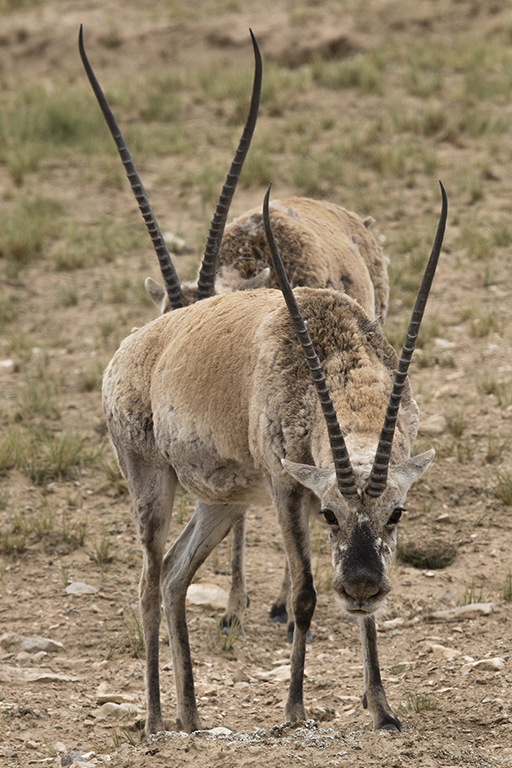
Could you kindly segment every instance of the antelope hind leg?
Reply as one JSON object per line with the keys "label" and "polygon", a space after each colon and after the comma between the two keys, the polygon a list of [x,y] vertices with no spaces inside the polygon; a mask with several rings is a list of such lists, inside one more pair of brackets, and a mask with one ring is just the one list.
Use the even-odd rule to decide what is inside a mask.
{"label": "antelope hind leg", "polygon": [[364,664],[364,687],[363,706],[369,710],[373,721],[373,729],[378,730],[382,729],[397,732],[402,732],[402,724],[388,703],[381,679],[378,656],[375,620],[372,615],[359,620]]}
{"label": "antelope hind leg", "polygon": [[143,564],[139,587],[139,604],[141,621],[145,645],[146,669],[146,690],[147,710],[144,736],[164,730],[161,710],[159,679],[159,632],[161,617],[161,596],[160,583],[162,564],[177,482],[175,474],[167,465],[159,468],[140,461],[141,460],[125,451],[124,455],[119,454],[120,461],[131,495],[133,513],[143,551]]}
{"label": "antelope hind leg", "polygon": [[246,509],[246,505],[224,504],[208,505],[202,502],[197,502],[193,516],[173,546],[165,555],[162,572],[162,593],[165,612],[168,624],[177,697],[177,728],[190,733],[201,728],[196,702],[188,632],[186,621],[186,593],[196,571],[212,551],[225,537]]}
{"label": "antelope hind leg", "polygon": [[234,525],[232,531],[231,578],[231,585],[226,613],[221,619],[220,623],[223,633],[227,634],[231,628],[237,627],[239,632],[242,633],[242,622],[245,611],[249,604],[249,600],[246,587],[245,568],[245,555],[246,537],[245,514]]}

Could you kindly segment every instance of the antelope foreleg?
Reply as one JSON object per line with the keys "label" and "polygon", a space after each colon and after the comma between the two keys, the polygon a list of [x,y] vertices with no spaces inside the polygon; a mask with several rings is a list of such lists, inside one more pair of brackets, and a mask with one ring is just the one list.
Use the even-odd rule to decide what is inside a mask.
{"label": "antelope foreleg", "polygon": [[359,620],[364,664],[364,687],[363,706],[368,709],[372,717],[374,730],[385,730],[401,732],[402,728],[400,721],[388,703],[382,684],[379,665],[375,619],[371,616]]}

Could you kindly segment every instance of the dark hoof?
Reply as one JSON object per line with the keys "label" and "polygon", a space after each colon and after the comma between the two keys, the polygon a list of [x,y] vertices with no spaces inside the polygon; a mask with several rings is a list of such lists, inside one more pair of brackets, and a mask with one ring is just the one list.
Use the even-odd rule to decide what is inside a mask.
{"label": "dark hoof", "polygon": [[273,623],[281,623],[286,624],[288,621],[288,615],[286,610],[286,606],[282,604],[273,604],[271,608],[269,616],[269,620]]}
{"label": "dark hoof", "polygon": [[392,718],[387,722],[381,725],[377,730],[383,730],[396,733],[402,733],[402,724],[398,718]]}

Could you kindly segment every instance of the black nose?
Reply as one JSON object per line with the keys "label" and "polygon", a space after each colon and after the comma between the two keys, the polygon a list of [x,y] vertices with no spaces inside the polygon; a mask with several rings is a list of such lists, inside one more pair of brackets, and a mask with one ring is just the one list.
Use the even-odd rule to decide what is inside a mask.
{"label": "black nose", "polygon": [[346,594],[362,607],[368,600],[379,595],[380,591],[381,591],[380,580],[369,578],[359,578],[361,579],[347,581],[343,584],[343,588]]}

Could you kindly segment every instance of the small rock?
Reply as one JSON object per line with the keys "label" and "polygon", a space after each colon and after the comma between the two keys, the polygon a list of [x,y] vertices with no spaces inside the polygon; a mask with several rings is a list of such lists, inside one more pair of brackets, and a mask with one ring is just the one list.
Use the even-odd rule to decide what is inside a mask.
{"label": "small rock", "polygon": [[96,700],[99,704],[110,703],[120,704],[125,703],[134,703],[136,700],[136,696],[131,694],[107,692],[107,684],[103,681],[98,687],[96,694]]}
{"label": "small rock", "polygon": [[434,395],[435,398],[448,397],[459,397],[461,393],[460,385],[450,384],[445,384],[436,391]]}
{"label": "small rock", "polygon": [[483,670],[498,671],[504,668],[505,664],[505,659],[501,657],[495,657],[491,658],[487,658],[475,661],[467,665],[469,667],[475,669]]}
{"label": "small rock", "polygon": [[437,338],[434,340],[434,344],[441,349],[445,349],[445,350],[457,348],[458,346],[456,343],[442,338]]}
{"label": "small rock", "polygon": [[452,648],[446,647],[440,644],[432,643],[429,647],[434,657],[434,658],[443,659],[450,661],[461,655],[461,652],[457,650]]}
{"label": "small rock", "polygon": [[222,726],[218,726],[208,730],[205,732],[217,736],[229,736],[233,734],[234,730],[227,727]]}
{"label": "small rock", "polygon": [[49,639],[41,637],[30,637],[22,636],[12,633],[5,633],[0,638],[0,647],[7,651],[12,653],[19,652],[25,652],[29,654],[34,654],[38,652],[56,652],[65,650],[62,643]]}
{"label": "small rock", "polygon": [[62,742],[57,742],[55,743],[54,744],[54,749],[59,753],[65,753],[68,751],[67,750],[65,746]]}
{"label": "small rock", "polygon": [[0,367],[8,371],[13,371],[15,366],[14,361],[11,359],[5,359],[0,361]]}
{"label": "small rock", "polygon": [[87,759],[78,753],[72,750],[71,750],[61,757],[61,766],[80,766],[80,768],[89,768],[90,765],[93,768],[94,764],[89,762]]}
{"label": "small rock", "polygon": [[405,622],[404,618],[400,617],[396,617],[396,618],[383,621],[379,627],[383,630],[388,630],[393,629],[404,624]]}
{"label": "small rock", "polygon": [[30,669],[14,667],[7,665],[0,665],[0,682],[7,683],[44,682],[72,682],[79,681],[81,678],[58,674],[47,668]]}
{"label": "small rock", "polygon": [[140,714],[136,706],[130,703],[125,703],[117,704],[112,702],[108,702],[103,704],[100,708],[91,712],[91,715],[98,720],[117,718],[123,717],[127,715],[133,715]]}
{"label": "small rock", "polygon": [[479,603],[460,606],[450,609],[434,612],[425,616],[426,620],[437,621],[447,621],[474,618],[478,616],[485,616],[491,614],[493,607],[493,603]]}
{"label": "small rock", "polygon": [[[269,671],[265,670],[261,670],[255,674],[255,677],[264,680],[285,682],[290,680],[291,670],[291,665],[289,664],[278,666]],[[308,675],[307,671],[305,671],[303,676],[307,677]]]}
{"label": "small rock", "polygon": [[178,254],[186,250],[186,241],[168,230],[163,233],[164,242],[169,246],[171,250]]}
{"label": "small rock", "polygon": [[447,429],[447,422],[443,414],[435,414],[421,421],[419,427],[419,433],[423,435],[439,435],[444,433]]}
{"label": "small rock", "polygon": [[448,513],[443,513],[436,517],[436,522],[442,524],[448,524],[452,523],[452,518],[450,514]]}
{"label": "small rock", "polygon": [[97,590],[94,586],[81,582],[74,582],[66,587],[65,592],[70,595],[73,594],[93,594],[97,592]]}
{"label": "small rock", "polygon": [[187,602],[192,605],[205,606],[209,607],[215,610],[226,610],[228,602],[228,594],[221,588],[213,584],[202,583],[190,585],[187,592]]}

